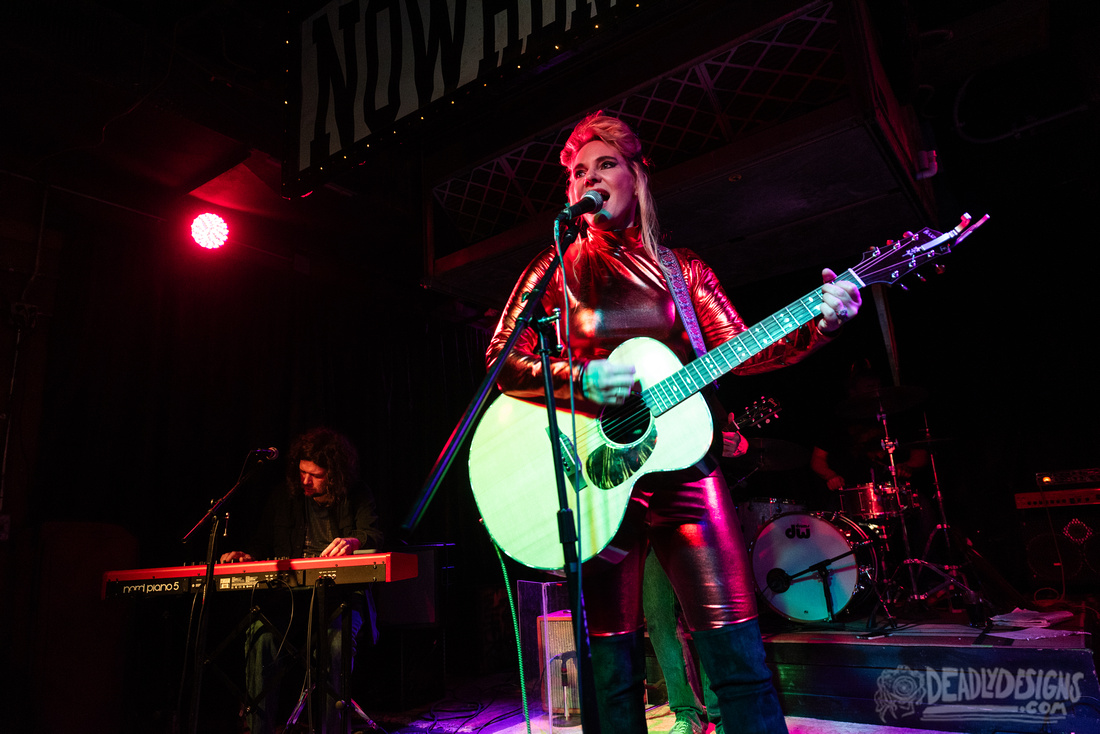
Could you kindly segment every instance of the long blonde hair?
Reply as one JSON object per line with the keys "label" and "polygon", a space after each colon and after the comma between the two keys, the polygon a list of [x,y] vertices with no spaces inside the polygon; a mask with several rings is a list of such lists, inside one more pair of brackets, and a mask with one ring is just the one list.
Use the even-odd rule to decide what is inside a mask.
{"label": "long blonde hair", "polygon": [[[597,111],[586,117],[575,127],[560,154],[560,162],[570,173],[572,164],[581,147],[594,140],[600,140],[615,150],[628,164],[637,184],[638,211],[641,239],[647,253],[656,261],[658,256],[657,249],[660,238],[660,231],[655,202],[649,188],[648,161],[642,154],[640,139],[625,122]],[[567,193],[571,190],[567,184]]]}

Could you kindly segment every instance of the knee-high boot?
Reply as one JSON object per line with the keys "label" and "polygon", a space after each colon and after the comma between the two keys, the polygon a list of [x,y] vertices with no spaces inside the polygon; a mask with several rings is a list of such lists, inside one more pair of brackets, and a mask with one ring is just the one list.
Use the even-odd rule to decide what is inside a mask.
{"label": "knee-high boot", "polygon": [[591,636],[590,648],[601,734],[643,734],[647,731],[644,704],[644,651],[642,645],[642,632],[638,631],[610,636]]}
{"label": "knee-high boot", "polygon": [[702,664],[710,680],[710,685],[718,699],[722,721],[727,729],[736,723],[734,730],[744,734],[786,734],[787,729],[785,721],[765,658],[758,622],[756,619],[711,630],[693,631],[693,637]]}

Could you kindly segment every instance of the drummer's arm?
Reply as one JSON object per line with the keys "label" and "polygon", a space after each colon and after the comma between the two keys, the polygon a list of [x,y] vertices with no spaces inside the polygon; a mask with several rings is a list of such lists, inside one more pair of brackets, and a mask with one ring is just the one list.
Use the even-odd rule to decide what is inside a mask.
{"label": "drummer's arm", "polygon": [[844,488],[845,484],[844,478],[830,468],[828,461],[828,453],[816,445],[812,451],[810,459],[810,467],[826,484],[829,490],[836,491]]}

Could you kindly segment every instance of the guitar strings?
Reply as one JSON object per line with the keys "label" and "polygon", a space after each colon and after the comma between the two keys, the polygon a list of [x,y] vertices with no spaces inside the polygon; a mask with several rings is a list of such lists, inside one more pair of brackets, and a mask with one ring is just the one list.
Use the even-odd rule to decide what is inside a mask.
{"label": "guitar strings", "polygon": [[[644,403],[632,403],[607,410],[590,424],[577,431],[575,435],[576,446],[587,443],[588,439],[598,435],[601,429],[604,435],[610,438],[609,434],[629,431],[633,432],[649,424],[653,417],[652,413]],[[630,443],[615,442],[625,446]],[[632,394],[640,397],[639,393]]]}
{"label": "guitar strings", "polygon": [[[579,446],[601,432],[610,440],[610,434],[632,433],[636,435],[655,418],[651,405],[672,407],[683,401],[680,392],[696,392],[673,374],[638,392],[631,391],[631,396],[639,398],[640,402],[634,402],[605,411],[589,425],[573,432],[574,445]],[[731,357],[738,362],[743,362],[734,354],[725,354],[721,349],[735,340],[756,342],[754,352],[759,351],[791,333],[814,318],[822,300],[820,291],[815,289],[797,302],[807,311],[808,318],[800,318],[790,311],[794,304],[762,320],[755,325],[736,335],[719,347],[684,366],[690,374],[693,370],[700,380],[704,374],[708,376],[704,383],[713,379],[707,366],[719,367],[715,361],[719,358],[727,362],[726,369],[719,370],[723,374],[728,370]],[[779,327],[780,336],[774,338],[766,324],[769,320]],[[768,339],[764,344],[752,330],[757,327],[762,327]],[[779,317],[780,313],[791,319],[795,326],[790,330]],[[849,272],[845,271],[837,280],[849,280]],[[636,441],[626,443],[615,441],[622,446],[628,446]],[[686,389],[677,390],[676,385]]]}

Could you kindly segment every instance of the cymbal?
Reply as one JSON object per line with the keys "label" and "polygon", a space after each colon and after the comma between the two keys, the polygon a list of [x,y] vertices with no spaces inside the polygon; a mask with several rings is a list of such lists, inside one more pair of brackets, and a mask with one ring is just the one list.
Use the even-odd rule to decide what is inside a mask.
{"label": "cymbal", "polygon": [[745,455],[737,458],[743,461],[752,462],[759,471],[771,471],[795,469],[804,465],[809,461],[810,450],[799,444],[781,439],[761,438],[748,438],[749,447]]}
{"label": "cymbal", "polygon": [[944,444],[953,442],[958,440],[952,437],[930,437],[907,441],[903,441],[899,443],[899,447],[904,448],[920,448]]}
{"label": "cymbal", "polygon": [[876,417],[880,414],[893,414],[918,405],[927,397],[927,391],[923,388],[904,386],[883,387],[853,395],[842,403],[837,410],[839,415],[846,418],[857,418]]}

